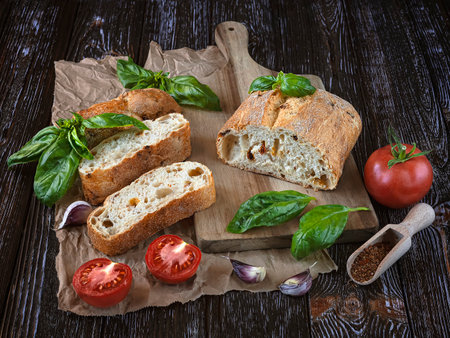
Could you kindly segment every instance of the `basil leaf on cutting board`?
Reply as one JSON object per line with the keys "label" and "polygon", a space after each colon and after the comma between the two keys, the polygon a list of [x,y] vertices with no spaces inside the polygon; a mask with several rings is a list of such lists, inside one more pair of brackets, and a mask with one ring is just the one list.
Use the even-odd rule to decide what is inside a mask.
{"label": "basil leaf on cutting board", "polygon": [[34,182],[34,190],[38,199],[48,206],[51,206],[65,194],[72,184],[75,178],[80,160],[80,157],[70,144],[67,138],[68,131],[63,131],[57,139],[41,156],[36,170]]}
{"label": "basil leaf on cutting board", "polygon": [[276,78],[273,76],[264,76],[256,78],[251,84],[249,90],[249,94],[255,91],[263,91],[268,90],[275,89],[279,88],[284,95],[295,97],[302,97],[314,94],[316,87],[312,86],[310,80],[304,77],[289,73],[286,74],[280,71]]}
{"label": "basil leaf on cutting board", "polygon": [[10,156],[7,161],[8,167],[19,164],[22,164],[30,162],[37,161],[44,150],[48,148],[57,138],[60,132],[58,128],[53,126],[49,126],[41,130],[29,141],[18,151]]}
{"label": "basil leaf on cutting board", "polygon": [[342,233],[348,219],[348,214],[351,212],[370,209],[364,207],[350,208],[340,205],[321,205],[314,208],[302,216],[299,223],[299,229],[293,236],[291,247],[291,252],[294,258],[298,260],[303,258],[316,251],[330,247]]}
{"label": "basil leaf on cutting board", "polygon": [[234,217],[227,227],[227,231],[231,233],[242,233],[254,227],[267,226],[275,226],[286,222],[297,216],[301,213],[311,200],[316,198],[291,190],[285,191],[268,191],[255,195],[241,205]]}
{"label": "basil leaf on cutting board", "polygon": [[221,111],[219,99],[209,86],[200,82],[193,76],[177,76],[169,78],[169,73],[161,71],[155,72],[146,69],[134,63],[134,62],[129,56],[127,60],[117,60],[117,76],[124,87],[132,90],[136,89],[151,88],[157,88],[166,92],[174,98],[180,105],[190,105],[210,110]]}

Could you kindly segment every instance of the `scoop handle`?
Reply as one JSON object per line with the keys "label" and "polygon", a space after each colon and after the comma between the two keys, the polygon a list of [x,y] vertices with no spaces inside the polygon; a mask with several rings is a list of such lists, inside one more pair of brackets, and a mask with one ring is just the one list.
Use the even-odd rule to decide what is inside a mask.
{"label": "scoop handle", "polygon": [[403,226],[409,233],[410,236],[412,236],[416,233],[422,230],[432,224],[435,218],[435,213],[433,208],[429,205],[425,203],[419,203],[412,208],[409,212],[405,218],[399,225]]}

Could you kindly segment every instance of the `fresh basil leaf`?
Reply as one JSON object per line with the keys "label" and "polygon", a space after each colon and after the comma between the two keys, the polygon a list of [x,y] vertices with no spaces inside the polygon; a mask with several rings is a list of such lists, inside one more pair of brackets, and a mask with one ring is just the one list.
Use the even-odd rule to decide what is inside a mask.
{"label": "fresh basil leaf", "polygon": [[219,99],[215,93],[206,85],[201,83],[193,76],[177,76],[169,79],[165,84],[168,88],[168,92],[179,104],[196,106],[202,108],[210,110],[219,111],[221,110]]}
{"label": "fresh basil leaf", "polygon": [[130,89],[157,88],[167,92],[180,104],[191,105],[206,109],[220,111],[220,103],[216,94],[206,85],[201,83],[194,76],[179,76],[169,79],[168,77],[169,73],[159,72],[154,72],[145,69],[134,63],[129,56],[128,61],[122,60],[117,60],[117,76],[124,87]]}
{"label": "fresh basil leaf", "polygon": [[92,154],[87,147],[87,142],[86,138],[83,133],[79,135],[77,131],[77,128],[72,128],[72,129],[68,135],[68,139],[71,146],[77,153],[79,156],[89,160],[91,160],[94,158]]}
{"label": "fresh basil leaf", "polygon": [[127,115],[122,114],[110,113],[106,113],[98,115],[89,118],[85,120],[83,120],[82,125],[86,128],[94,129],[99,128],[112,128],[119,127],[134,126],[140,129],[148,130],[148,127],[142,122],[134,118]]}
{"label": "fresh basil leaf", "polygon": [[291,190],[285,191],[269,191],[255,195],[241,205],[234,217],[227,227],[227,231],[233,233],[242,233],[254,227],[267,226],[273,226],[284,223],[297,216],[301,213],[311,200],[316,198]]}
{"label": "fresh basil leaf", "polygon": [[140,66],[135,63],[130,56],[127,61],[123,60],[117,60],[117,75],[120,81],[125,88],[132,89],[153,88],[158,85],[155,83],[154,74],[151,70],[147,70]]}
{"label": "fresh basil leaf", "polygon": [[316,90],[316,88],[312,86],[310,80],[304,77],[300,76],[290,73],[285,74],[281,77],[280,88],[283,94],[290,96],[297,97],[301,97],[313,94]]}
{"label": "fresh basil leaf", "polygon": [[267,90],[275,89],[279,88],[283,94],[289,96],[298,97],[302,97],[308,95],[312,95],[316,90],[316,88],[312,86],[310,80],[304,77],[300,76],[290,73],[286,74],[280,71],[276,77],[272,76],[264,76],[256,78],[251,84],[249,89],[249,93],[260,90],[262,91]]}
{"label": "fresh basil leaf", "polygon": [[273,76],[263,76],[256,78],[251,84],[248,92],[249,94],[256,91],[260,91],[271,90],[273,85],[276,83],[276,78]]}
{"label": "fresh basil leaf", "polygon": [[75,121],[77,126],[81,125],[83,120],[85,119],[79,114],[75,112],[72,112]]}
{"label": "fresh basil leaf", "polygon": [[14,165],[37,161],[44,150],[48,148],[57,138],[60,132],[59,128],[52,126],[50,126],[45,128],[40,131],[18,151],[10,156],[7,161],[8,167],[10,167]]}
{"label": "fresh basil leaf", "polygon": [[72,184],[75,178],[80,160],[80,158],[76,151],[72,148],[67,138],[69,133],[63,130],[53,144],[44,151],[39,160],[35,175],[34,184],[34,190],[38,199],[48,206],[52,205],[64,195]]}
{"label": "fresh basil leaf", "polygon": [[298,260],[303,258],[316,251],[330,247],[337,239],[341,234],[347,222],[349,213],[354,211],[363,210],[370,210],[364,207],[350,208],[340,205],[321,205],[314,208],[302,216],[299,223],[299,229],[293,236],[291,247],[291,252],[294,258]]}
{"label": "fresh basil leaf", "polygon": [[277,74],[276,81],[278,84],[281,83],[282,80],[284,76],[285,75],[283,71],[281,71]]}

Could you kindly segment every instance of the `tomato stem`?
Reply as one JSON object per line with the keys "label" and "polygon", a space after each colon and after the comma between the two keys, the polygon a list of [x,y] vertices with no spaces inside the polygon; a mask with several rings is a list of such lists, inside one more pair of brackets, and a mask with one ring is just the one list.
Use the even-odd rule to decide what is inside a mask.
{"label": "tomato stem", "polygon": [[409,153],[405,153],[407,148],[396,135],[394,129],[390,125],[388,129],[388,134],[389,142],[391,146],[391,153],[394,158],[388,161],[388,169],[392,168],[395,164],[399,163],[403,163],[413,158],[425,155],[431,152],[429,151],[431,150],[413,154],[416,149],[416,143],[413,143],[413,147]]}

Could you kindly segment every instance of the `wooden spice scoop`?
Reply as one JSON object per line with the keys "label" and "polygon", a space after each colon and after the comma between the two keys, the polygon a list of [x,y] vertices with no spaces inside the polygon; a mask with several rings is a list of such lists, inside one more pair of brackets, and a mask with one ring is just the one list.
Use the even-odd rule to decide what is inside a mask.
{"label": "wooden spice scoop", "polygon": [[[435,220],[435,213],[433,209],[430,205],[423,203],[419,203],[411,209],[403,221],[399,224],[389,224],[373,236],[353,253],[348,259],[347,264],[347,273],[354,282],[361,285],[367,285],[373,282],[407,252],[411,246],[411,236],[429,226]],[[351,268],[357,256],[367,247],[380,242],[387,243],[392,248],[379,265],[372,278],[363,282],[359,282],[354,279],[351,274]]]}

